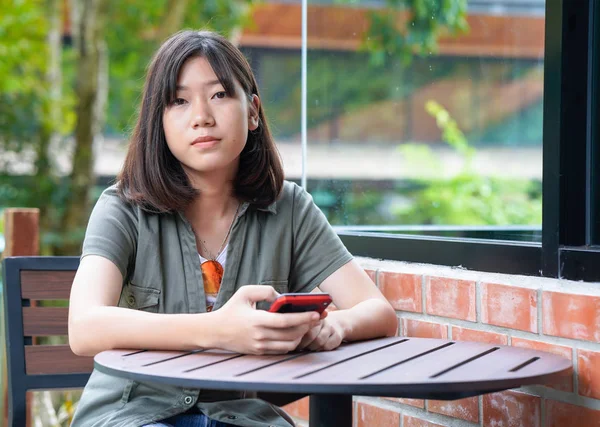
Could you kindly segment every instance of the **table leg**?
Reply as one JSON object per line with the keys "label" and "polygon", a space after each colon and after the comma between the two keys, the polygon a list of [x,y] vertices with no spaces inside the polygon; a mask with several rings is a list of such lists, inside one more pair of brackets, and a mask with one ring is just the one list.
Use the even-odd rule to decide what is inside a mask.
{"label": "table leg", "polygon": [[329,427],[333,426],[340,427],[352,427],[352,416],[353,410],[352,395],[319,394],[310,396],[310,410],[309,421],[310,427]]}

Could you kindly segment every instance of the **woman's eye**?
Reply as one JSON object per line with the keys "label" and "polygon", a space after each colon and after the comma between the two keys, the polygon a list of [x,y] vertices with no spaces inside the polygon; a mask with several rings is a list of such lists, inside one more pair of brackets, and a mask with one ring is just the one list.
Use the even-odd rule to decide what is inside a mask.
{"label": "woman's eye", "polygon": [[172,105],[181,105],[186,102],[184,99],[180,98],[176,98],[172,103]]}
{"label": "woman's eye", "polygon": [[225,91],[219,91],[221,92],[217,92],[214,96],[215,98],[222,99],[226,97],[227,95]]}

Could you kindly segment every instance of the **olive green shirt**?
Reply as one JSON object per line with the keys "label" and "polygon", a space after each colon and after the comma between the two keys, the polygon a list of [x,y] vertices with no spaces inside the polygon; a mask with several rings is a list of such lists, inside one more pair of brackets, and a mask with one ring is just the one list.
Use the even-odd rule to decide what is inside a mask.
{"label": "olive green shirt", "polygon": [[[156,313],[206,313],[206,302],[195,237],[191,226],[182,213],[152,214],[120,200],[114,185],[104,191],[94,208],[89,221],[83,246],[82,257],[93,254],[107,258],[118,267],[124,278],[119,306]],[[352,258],[308,193],[295,184],[286,181],[279,199],[265,210],[245,203],[234,223],[229,240],[226,266],[214,310],[223,306],[240,287],[251,283],[274,287],[277,292],[309,292]],[[139,382],[110,376],[94,370],[85,388],[74,418],[72,427],[135,427],[158,421],[195,408],[211,418],[236,425],[252,427],[267,426],[288,427],[293,424],[282,410],[259,399],[248,399],[246,393],[182,388],[147,382]]]}

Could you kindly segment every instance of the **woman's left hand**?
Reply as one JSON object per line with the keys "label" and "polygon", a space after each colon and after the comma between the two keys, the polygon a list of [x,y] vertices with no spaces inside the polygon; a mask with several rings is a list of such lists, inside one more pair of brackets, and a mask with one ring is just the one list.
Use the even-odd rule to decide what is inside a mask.
{"label": "woman's left hand", "polygon": [[333,350],[340,346],[344,338],[341,325],[335,320],[334,316],[327,316],[320,321],[318,325],[309,330],[304,336],[300,342],[296,350],[301,350],[306,349],[314,351],[328,351]]}

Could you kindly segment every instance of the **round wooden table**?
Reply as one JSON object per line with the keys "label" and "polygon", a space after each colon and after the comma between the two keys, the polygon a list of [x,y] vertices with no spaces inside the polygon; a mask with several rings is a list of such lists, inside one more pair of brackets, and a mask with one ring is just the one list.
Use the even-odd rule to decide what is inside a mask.
{"label": "round wooden table", "polygon": [[393,337],[345,344],[332,352],[304,352],[265,356],[244,355],[221,350],[203,349],[190,352],[113,350],[103,352],[95,356],[95,368],[104,373],[139,381],[148,381],[193,388],[310,394],[310,426],[315,427],[336,425],[342,427],[352,425],[352,396],[357,395],[452,400],[533,384],[542,384],[569,370],[573,365],[568,359],[545,352],[491,344],[434,339]]}

